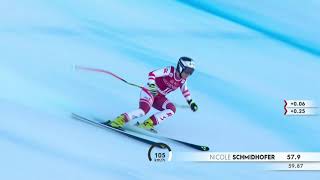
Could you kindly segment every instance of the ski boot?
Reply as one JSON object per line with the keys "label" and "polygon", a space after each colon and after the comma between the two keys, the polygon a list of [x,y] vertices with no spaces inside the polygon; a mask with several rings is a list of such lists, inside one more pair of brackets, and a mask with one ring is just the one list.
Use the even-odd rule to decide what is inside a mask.
{"label": "ski boot", "polygon": [[113,127],[114,128],[121,129],[125,124],[125,116],[123,115],[121,115],[119,116],[112,121],[108,120],[108,121],[102,123],[102,124]]}
{"label": "ski boot", "polygon": [[147,118],[149,119],[145,120],[141,125],[138,121],[136,125],[140,128],[141,128],[154,133],[158,133],[157,132],[154,128],[154,125],[152,120],[150,119],[152,118]]}

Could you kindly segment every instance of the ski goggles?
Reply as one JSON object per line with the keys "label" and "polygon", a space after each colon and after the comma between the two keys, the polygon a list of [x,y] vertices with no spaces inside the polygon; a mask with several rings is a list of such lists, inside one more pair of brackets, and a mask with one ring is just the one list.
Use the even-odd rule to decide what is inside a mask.
{"label": "ski goggles", "polygon": [[187,74],[192,75],[192,74],[194,71],[194,69],[193,68],[185,67],[186,68],[182,71]]}

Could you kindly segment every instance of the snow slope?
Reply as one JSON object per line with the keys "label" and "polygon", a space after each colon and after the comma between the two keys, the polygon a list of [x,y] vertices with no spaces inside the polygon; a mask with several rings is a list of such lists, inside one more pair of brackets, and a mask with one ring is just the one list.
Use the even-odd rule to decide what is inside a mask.
{"label": "snow slope", "polygon": [[[117,134],[92,127],[69,118],[72,111],[90,117],[109,119],[137,107],[140,90],[127,85],[109,76],[75,70],[73,65],[80,65],[107,69],[135,83],[142,84],[146,82],[148,72],[163,66],[175,65],[179,56],[190,56],[196,60],[197,70],[188,82],[193,98],[199,106],[199,111],[195,113],[179,108],[175,116],[156,128],[164,135],[208,145],[216,151],[320,151],[320,145],[315,140],[320,138],[319,129],[320,122],[319,116],[305,117],[283,117],[283,99],[311,99],[320,104],[320,86],[318,82],[320,76],[319,47],[320,39],[317,33],[317,9],[320,5],[315,1],[281,1],[269,1],[263,5],[258,1],[243,2],[237,1],[201,1],[200,5],[192,1],[136,1],[130,0],[118,1],[44,1],[32,0],[24,2],[3,0],[0,7],[0,81],[2,85],[0,96],[1,117],[0,136],[1,159],[0,172],[0,179],[148,179],[152,178],[189,179],[201,178],[206,179],[268,179],[272,178],[311,179],[318,179],[320,174],[304,172],[276,172],[264,171],[264,166],[253,164],[172,163],[166,164],[150,164],[147,160],[148,146]],[[175,103],[184,104],[185,102],[180,92],[175,92],[168,97]],[[193,151],[178,145],[170,144],[175,151]],[[305,7],[305,14],[299,7]]]}

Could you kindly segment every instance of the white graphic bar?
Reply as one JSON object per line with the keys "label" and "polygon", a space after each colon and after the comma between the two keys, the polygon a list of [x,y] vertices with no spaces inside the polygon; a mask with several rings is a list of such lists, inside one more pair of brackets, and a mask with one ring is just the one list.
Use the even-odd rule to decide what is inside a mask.
{"label": "white graphic bar", "polygon": [[317,111],[316,110],[318,109],[314,108],[287,108],[287,111],[285,115],[290,116],[304,116],[317,115]]}
{"label": "white graphic bar", "polygon": [[272,164],[267,167],[267,170],[282,171],[320,171],[320,163],[303,163],[299,162],[297,163],[278,163]]}
{"label": "white graphic bar", "polygon": [[174,159],[177,161],[184,161],[205,162],[320,162],[320,152],[181,152],[179,153],[175,153]]}
{"label": "white graphic bar", "polygon": [[289,108],[299,108],[297,107],[306,108],[315,108],[317,107],[314,101],[310,100],[285,100],[287,103],[286,107]]}

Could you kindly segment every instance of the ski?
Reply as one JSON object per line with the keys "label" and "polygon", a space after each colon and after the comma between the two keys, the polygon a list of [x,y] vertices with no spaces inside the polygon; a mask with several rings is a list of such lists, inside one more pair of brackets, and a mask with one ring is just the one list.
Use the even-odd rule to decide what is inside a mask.
{"label": "ski", "polygon": [[76,114],[72,113],[72,118],[76,119],[104,129],[108,129],[112,130],[129,137],[145,143],[148,144],[152,145],[158,143],[158,142],[150,140],[146,138],[144,138],[138,135],[139,134],[147,136],[161,140],[170,140],[174,142],[179,143],[188,147],[202,151],[209,151],[209,147],[208,146],[200,145],[176,139],[163,136],[156,134],[153,132],[149,132],[145,130],[135,126],[127,126],[127,127],[123,129],[119,129],[115,128],[102,124],[98,122],[84,117]]}
{"label": "ski", "polygon": [[[101,123],[84,117],[76,114],[74,113],[72,113],[71,117],[74,119],[79,120],[103,129],[107,129],[112,130],[121,134],[147,144],[153,145],[157,143],[159,143],[154,141],[144,138],[140,136],[136,133],[132,131],[128,131],[124,129],[120,129],[114,128],[113,127],[102,124]],[[161,146],[160,148],[162,148]]]}
{"label": "ski", "polygon": [[[155,138],[163,140],[170,140],[174,142],[182,144],[188,147],[202,151],[209,151],[210,148],[208,146],[195,144],[194,143],[190,143],[185,141],[179,140],[172,138],[159,135],[156,133],[152,131],[148,131],[144,129],[137,127],[139,126],[139,122],[138,121],[132,129],[132,127],[126,128],[128,130],[139,133],[145,135]],[[138,128],[140,129],[137,129]]]}
{"label": "ski", "polygon": [[208,151],[211,149],[207,146],[203,145],[199,145],[191,143],[184,141],[179,140],[167,137],[161,137],[163,138],[171,140],[175,142],[177,142],[184,145],[192,148],[195,149],[202,151]]}

